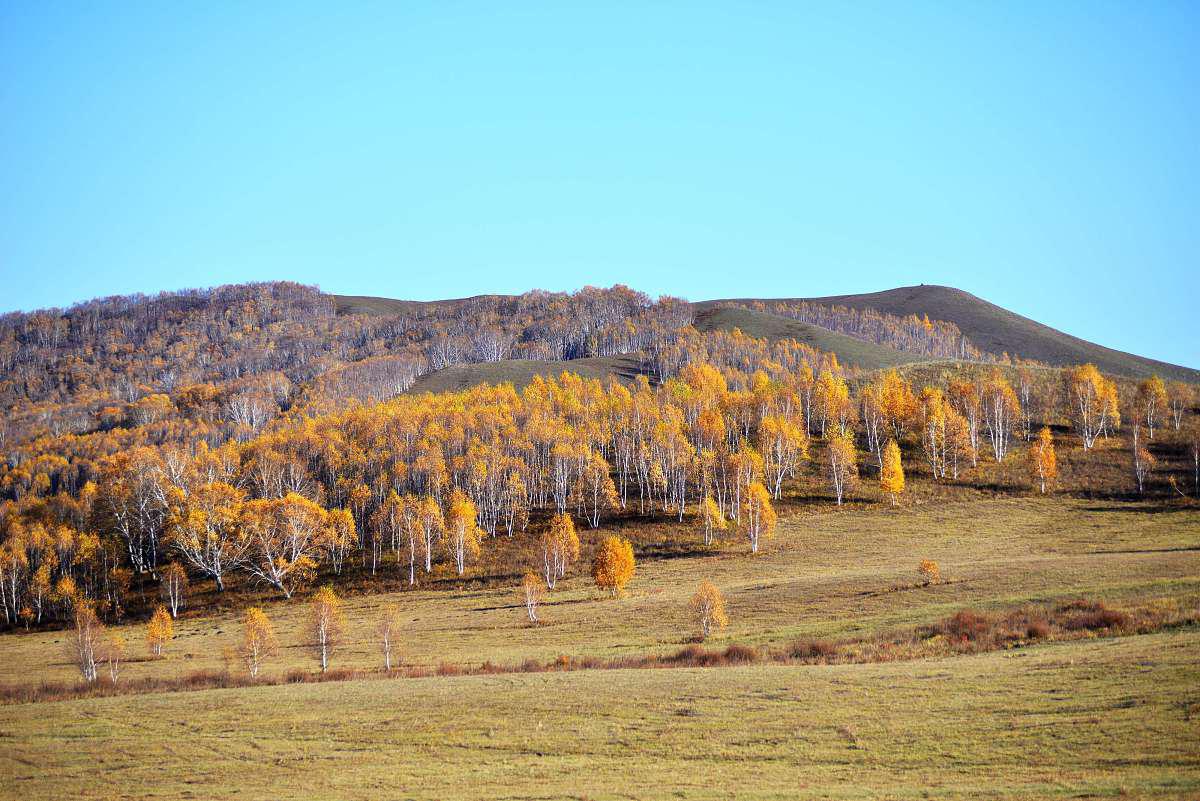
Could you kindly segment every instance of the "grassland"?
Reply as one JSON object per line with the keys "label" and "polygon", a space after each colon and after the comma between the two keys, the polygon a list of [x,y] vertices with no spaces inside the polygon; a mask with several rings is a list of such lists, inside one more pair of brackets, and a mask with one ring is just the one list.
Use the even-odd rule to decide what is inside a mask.
{"label": "grassland", "polygon": [[[1094,637],[969,656],[874,664],[613,670],[389,679],[174,692],[0,706],[0,797],[311,798],[911,798],[1112,796],[1194,798],[1199,793],[1200,631],[1193,626],[1128,637]],[[429,668],[554,661],[558,656],[615,658],[674,653],[694,637],[685,604],[700,579],[711,579],[727,595],[732,623],[711,643],[780,647],[796,639],[870,636],[937,621],[965,607],[987,612],[1088,596],[1122,607],[1200,605],[1200,508],[1066,497],[1013,497],[963,489],[943,494],[915,479],[909,506],[893,510],[861,499],[841,510],[795,498],[766,552],[752,557],[738,540],[705,550],[687,524],[607,523],[637,538],[640,566],[626,597],[611,601],[596,594],[578,569],[542,606],[546,625],[529,627],[513,590],[517,577],[487,574],[461,585],[438,573],[416,590],[353,594],[346,600],[347,640],[334,656],[334,667],[377,671],[381,661],[371,629],[382,604],[398,602],[406,625],[400,648],[404,665]],[[222,669],[222,654],[241,634],[235,610],[183,617],[165,660],[133,659],[123,675],[130,680]],[[60,631],[0,637],[0,683],[73,678]],[[303,640],[303,604],[271,601],[267,606],[283,647],[266,672],[316,669]],[[922,557],[940,562],[944,583],[922,587],[914,569]],[[143,627],[129,624],[123,633],[140,656]],[[488,542],[490,549],[529,547],[519,539]],[[599,533],[585,532],[585,556]]]}

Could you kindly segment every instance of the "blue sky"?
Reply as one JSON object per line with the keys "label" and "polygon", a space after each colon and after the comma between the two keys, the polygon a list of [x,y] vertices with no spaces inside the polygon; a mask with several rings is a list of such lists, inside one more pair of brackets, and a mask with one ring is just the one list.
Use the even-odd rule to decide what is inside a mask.
{"label": "blue sky", "polygon": [[951,284],[1084,338],[1154,357],[1200,367],[1197,300],[1200,295],[1200,4],[1053,2],[1030,3],[453,3],[0,3],[0,311],[66,304],[95,296],[269,279],[295,279],[334,292],[424,299],[617,283],[692,298],[845,294],[917,283]]}

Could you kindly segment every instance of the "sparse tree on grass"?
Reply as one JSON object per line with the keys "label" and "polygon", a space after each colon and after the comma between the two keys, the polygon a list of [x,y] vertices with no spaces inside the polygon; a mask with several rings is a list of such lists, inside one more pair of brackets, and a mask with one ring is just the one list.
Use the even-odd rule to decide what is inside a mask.
{"label": "sparse tree on grass", "polygon": [[1045,493],[1049,484],[1053,482],[1057,475],[1057,460],[1052,435],[1049,428],[1044,426],[1039,432],[1038,436],[1030,445],[1028,452],[1028,470],[1034,482],[1038,484],[1041,494]]}
{"label": "sparse tree on grass", "polygon": [[66,640],[69,657],[78,667],[85,681],[92,682],[97,679],[97,670],[104,634],[104,627],[96,615],[93,606],[86,602],[80,602],[75,606],[74,625]]}
{"label": "sparse tree on grass", "polygon": [[696,592],[691,599],[689,605],[692,615],[700,629],[702,639],[707,639],[714,628],[722,628],[728,625],[729,621],[726,612],[724,599],[718,588],[710,582],[706,580],[701,582]]}
{"label": "sparse tree on grass", "polygon": [[242,643],[238,650],[238,654],[245,664],[251,677],[256,679],[265,660],[276,653],[278,648],[272,625],[261,608],[251,606],[244,615]]}
{"label": "sparse tree on grass", "polygon": [[392,654],[401,630],[400,610],[396,604],[388,604],[381,609],[379,618],[376,625],[376,633],[384,659],[386,671],[390,671],[392,667]]}
{"label": "sparse tree on grass", "polygon": [[183,607],[185,589],[188,584],[187,572],[182,566],[175,562],[170,562],[161,572],[160,592],[170,611],[172,618],[177,618],[179,610]]}
{"label": "sparse tree on grass", "polygon": [[542,596],[543,581],[534,571],[530,570],[525,574],[520,591],[520,597],[524,604],[529,622],[535,626],[538,622],[537,610]]}
{"label": "sparse tree on grass", "polygon": [[1185,414],[1194,401],[1195,391],[1191,385],[1181,382],[1172,382],[1168,389],[1168,406],[1176,433],[1181,430]]}
{"label": "sparse tree on grass", "polygon": [[120,634],[112,633],[104,643],[101,656],[108,669],[110,679],[114,684],[118,681],[125,656],[126,641]]}
{"label": "sparse tree on grass", "polygon": [[596,552],[593,563],[592,574],[596,586],[610,593],[613,598],[617,597],[632,578],[635,571],[635,561],[632,546],[628,540],[615,536],[610,536],[605,538]]}
{"label": "sparse tree on grass", "polygon": [[580,544],[574,523],[569,514],[557,513],[552,517],[550,527],[542,535],[543,565],[545,582],[548,589],[554,590],[557,580],[565,575],[565,569],[579,556]]}
{"label": "sparse tree on grass", "polygon": [[164,655],[167,643],[173,638],[173,626],[172,619],[165,606],[159,605],[155,610],[147,626],[146,633],[146,640],[148,649],[153,657],[160,658]]}
{"label": "sparse tree on grass", "polygon": [[939,583],[941,579],[939,564],[935,561],[927,559],[921,561],[918,567],[918,572],[921,578],[922,582],[926,586]]}
{"label": "sparse tree on grass", "polygon": [[310,605],[310,613],[308,627],[310,643],[314,648],[319,660],[321,672],[326,672],[330,657],[335,647],[341,642],[343,623],[340,600],[332,588],[327,585],[319,589],[314,595]]}
{"label": "sparse tree on grass", "polygon": [[903,468],[900,449],[895,440],[889,440],[884,450],[880,481],[880,485],[883,492],[889,495],[893,506],[897,504],[897,496],[904,491],[905,483],[905,476]]}

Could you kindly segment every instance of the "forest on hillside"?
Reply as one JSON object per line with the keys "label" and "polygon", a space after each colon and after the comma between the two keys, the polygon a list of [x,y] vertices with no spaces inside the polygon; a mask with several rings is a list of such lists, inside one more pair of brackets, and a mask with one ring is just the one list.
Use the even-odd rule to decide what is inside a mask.
{"label": "forest on hillside", "polygon": [[[513,576],[532,569],[550,587],[580,559],[580,534],[613,518],[692,521],[698,540],[733,539],[752,552],[773,532],[780,502],[800,477],[819,478],[825,494],[813,502],[840,505],[857,492],[870,503],[896,503],[905,493],[905,474],[939,484],[1039,493],[1138,494],[1167,502],[1200,493],[1200,439],[1194,386],[1105,376],[1089,365],[1056,369],[974,351],[951,324],[791,304],[773,311],[941,359],[887,372],[847,369],[833,356],[796,341],[756,339],[737,331],[693,329],[690,304],[673,297],[651,298],[624,287],[411,305],[394,315],[337,314],[329,295],[295,284],[257,284],[158,296],[100,299],[68,309],[0,317],[0,394],[6,409],[0,440],[0,618],[8,627],[60,625],[85,606],[110,619],[147,614],[154,595],[183,581],[264,588],[285,598],[318,581],[388,571],[414,585],[434,570],[469,578],[480,555],[499,539],[528,542],[501,570]],[[563,375],[524,386],[481,386],[453,393],[403,395],[417,376],[449,365],[516,358],[563,361]],[[569,373],[571,359],[634,353],[646,369],[635,381],[584,379]],[[1071,468],[1059,470],[1059,454],[1070,452]]]}

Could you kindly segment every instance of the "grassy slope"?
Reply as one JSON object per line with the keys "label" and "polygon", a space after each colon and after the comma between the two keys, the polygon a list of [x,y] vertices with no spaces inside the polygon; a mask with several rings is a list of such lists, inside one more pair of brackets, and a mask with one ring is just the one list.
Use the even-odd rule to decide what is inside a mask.
{"label": "grassy slope", "polygon": [[1002,308],[961,290],[937,285],[922,285],[864,294],[808,298],[811,302],[864,309],[869,308],[894,315],[927,314],[932,318],[954,322],[975,345],[989,352],[999,353],[1004,351],[1058,366],[1093,362],[1103,371],[1134,377],[1145,377],[1156,372],[1161,378],[1200,382],[1200,371],[1115,350],[1072,336]]}
{"label": "grassy slope", "polygon": [[603,379],[610,375],[629,382],[641,371],[639,359],[632,356],[614,357],[601,357],[562,361],[510,360],[492,363],[477,363],[457,365],[420,377],[407,392],[412,393],[458,391],[483,383],[499,384],[508,382],[520,389],[531,381],[536,374],[544,377],[557,376],[566,370],[586,378]]}
{"label": "grassy slope", "polygon": [[395,315],[404,313],[412,308],[443,305],[452,306],[477,297],[503,297],[501,296],[476,296],[468,298],[427,301],[404,300],[367,296],[332,295],[336,313],[340,315],[360,314],[377,315]]}
{"label": "grassy slope", "polygon": [[339,683],[170,694],[0,708],[5,739],[0,761],[9,797],[26,799],[137,797],[174,798],[377,799],[577,798],[606,799],[962,798],[1195,797],[1200,788],[1195,732],[1198,632],[1179,631],[1138,637],[1053,644],[1017,651],[926,662],[813,667],[765,666],[702,670],[605,671]]}
{"label": "grassy slope", "polygon": [[696,319],[694,325],[699,331],[740,329],[743,333],[757,338],[778,339],[793,339],[809,345],[821,351],[835,353],[840,362],[866,369],[876,369],[925,360],[924,356],[904,352],[781,316],[747,309],[696,304]]}

